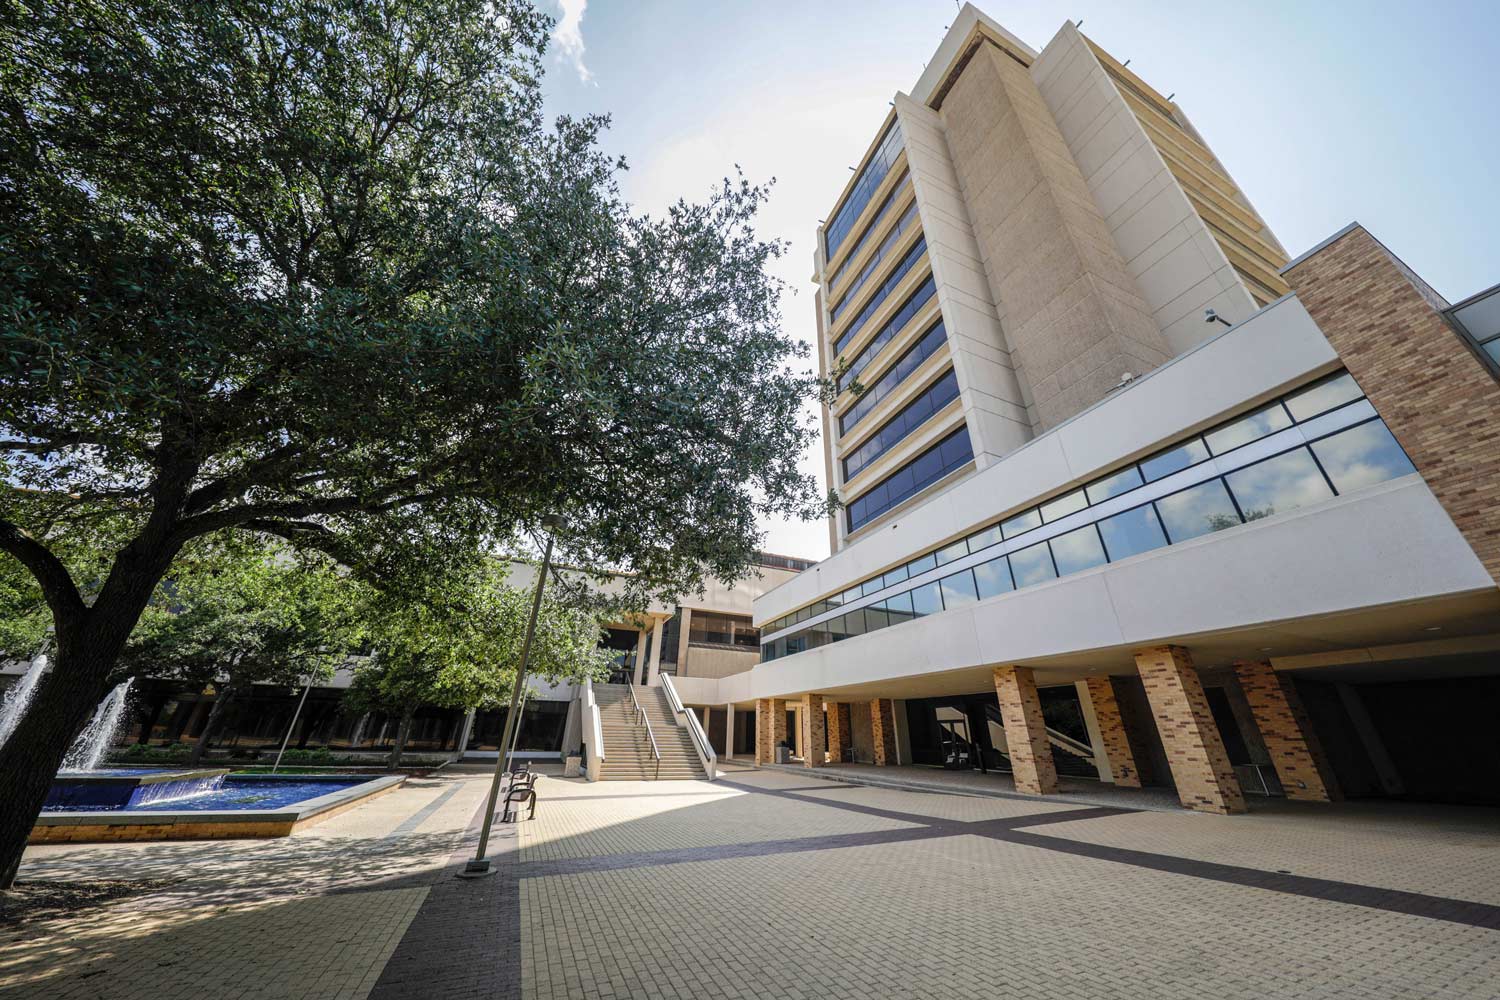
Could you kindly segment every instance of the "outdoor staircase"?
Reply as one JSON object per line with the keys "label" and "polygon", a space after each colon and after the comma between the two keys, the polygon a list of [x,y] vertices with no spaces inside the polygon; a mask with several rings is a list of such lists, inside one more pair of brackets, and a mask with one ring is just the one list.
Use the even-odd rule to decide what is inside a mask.
{"label": "outdoor staircase", "polygon": [[596,684],[593,688],[602,726],[605,756],[600,773],[600,780],[703,779],[706,775],[688,729],[678,726],[664,690],[659,687],[635,687],[635,695],[648,720],[661,756],[659,770],[645,726],[641,721],[631,698],[631,686]]}

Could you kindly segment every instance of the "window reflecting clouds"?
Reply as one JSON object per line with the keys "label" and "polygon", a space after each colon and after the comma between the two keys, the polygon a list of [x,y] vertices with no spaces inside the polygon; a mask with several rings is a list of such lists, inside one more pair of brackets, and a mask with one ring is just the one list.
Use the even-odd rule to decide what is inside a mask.
{"label": "window reflecting clouds", "polygon": [[1226,478],[1246,520],[1257,520],[1333,497],[1333,492],[1307,449],[1298,449],[1229,474]]}
{"label": "window reflecting clouds", "polygon": [[1382,421],[1373,420],[1312,443],[1312,449],[1338,491],[1343,493],[1412,473],[1415,469]]}
{"label": "window reflecting clouds", "polygon": [[1177,543],[1239,524],[1241,519],[1222,481],[1216,479],[1155,501],[1163,524],[1172,543]]}

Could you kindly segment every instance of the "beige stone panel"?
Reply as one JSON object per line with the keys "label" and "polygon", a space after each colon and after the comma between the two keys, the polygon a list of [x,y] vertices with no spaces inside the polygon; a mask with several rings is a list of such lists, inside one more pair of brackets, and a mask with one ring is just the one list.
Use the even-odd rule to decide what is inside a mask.
{"label": "beige stone panel", "polygon": [[[754,649],[738,649],[701,645],[688,645],[685,664],[679,661],[684,676],[708,678],[722,678],[752,669],[759,661],[759,651]],[[684,635],[687,630],[684,622]]]}

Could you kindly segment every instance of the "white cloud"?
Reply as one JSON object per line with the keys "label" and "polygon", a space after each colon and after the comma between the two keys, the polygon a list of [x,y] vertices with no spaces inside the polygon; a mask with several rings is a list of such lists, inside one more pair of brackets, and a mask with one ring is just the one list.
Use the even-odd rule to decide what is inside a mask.
{"label": "white cloud", "polygon": [[588,0],[558,0],[562,15],[552,32],[552,38],[558,49],[559,55],[566,59],[573,66],[582,82],[592,82],[593,75],[584,63],[585,45],[582,34],[581,23],[585,14]]}

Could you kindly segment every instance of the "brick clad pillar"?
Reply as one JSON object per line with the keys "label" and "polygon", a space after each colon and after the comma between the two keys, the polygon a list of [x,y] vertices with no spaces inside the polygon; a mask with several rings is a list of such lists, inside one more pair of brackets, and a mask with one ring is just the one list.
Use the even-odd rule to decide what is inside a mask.
{"label": "brick clad pillar", "polygon": [[825,766],[826,761],[826,718],[824,708],[824,700],[822,694],[808,693],[801,700],[801,716],[803,720],[803,761],[805,767],[813,768]]}
{"label": "brick clad pillar", "polygon": [[1045,724],[1032,670],[1026,667],[1012,665],[994,668],[993,673],[1016,790],[1030,794],[1050,794],[1059,791],[1054,760],[1045,730]]}
{"label": "brick clad pillar", "polygon": [[1234,669],[1287,798],[1295,800],[1326,802],[1342,800],[1342,794],[1316,734],[1312,730],[1299,696],[1289,680],[1277,674],[1268,662],[1235,662]]}
{"label": "brick clad pillar", "polygon": [[1107,676],[1089,678],[1084,682],[1095,716],[1102,743],[1102,750],[1107,758],[1116,786],[1141,788],[1141,776],[1120,711],[1112,683]]}
{"label": "brick clad pillar", "polygon": [[1138,670],[1159,731],[1182,805],[1195,810],[1228,815],[1247,811],[1242,791],[1231,765],[1188,650],[1173,645],[1139,650],[1135,655]]}
{"label": "brick clad pillar", "polygon": [[889,699],[878,699],[870,701],[874,763],[878,766],[888,766],[897,762],[895,725],[893,702]]}
{"label": "brick clad pillar", "polygon": [[756,765],[775,763],[775,749],[786,737],[785,701],[780,699],[762,699],[757,701],[756,738]]}
{"label": "brick clad pillar", "polygon": [[843,763],[848,759],[852,736],[850,707],[848,702],[826,702],[829,763]]}
{"label": "brick clad pillar", "polygon": [[1290,285],[1492,577],[1500,581],[1500,386],[1439,312],[1447,304],[1361,226],[1356,225],[1284,272]]}

